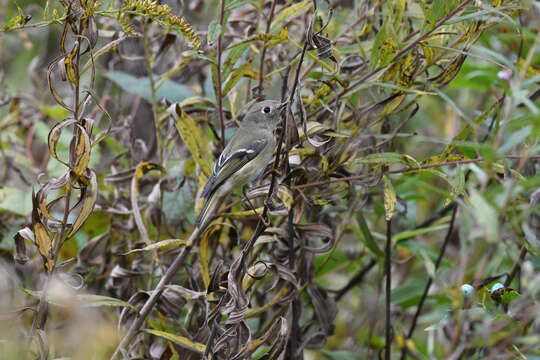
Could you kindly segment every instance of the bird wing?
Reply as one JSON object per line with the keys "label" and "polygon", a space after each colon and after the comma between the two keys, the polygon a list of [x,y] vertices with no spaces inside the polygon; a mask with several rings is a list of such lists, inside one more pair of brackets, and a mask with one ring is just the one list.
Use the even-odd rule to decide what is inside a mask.
{"label": "bird wing", "polygon": [[224,151],[220,156],[215,164],[213,172],[202,193],[202,197],[207,198],[233,174],[240,170],[244,166],[256,157],[267,146],[268,140],[265,138],[260,138],[254,140],[242,147],[231,151]]}

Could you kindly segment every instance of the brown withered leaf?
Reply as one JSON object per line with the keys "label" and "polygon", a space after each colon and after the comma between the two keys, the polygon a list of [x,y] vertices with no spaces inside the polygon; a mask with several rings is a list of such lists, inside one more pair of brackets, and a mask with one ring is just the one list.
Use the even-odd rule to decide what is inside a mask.
{"label": "brown withered leaf", "polygon": [[79,83],[79,75],[78,66],[75,60],[79,52],[79,48],[80,44],[79,41],[75,41],[72,50],[64,57],[63,62],[67,79],[73,88],[77,88]]}
{"label": "brown withered leaf", "polygon": [[97,174],[92,170],[87,169],[86,171],[88,176],[86,178],[89,183],[89,186],[83,187],[80,191],[80,201],[82,204],[81,209],[74,222],[70,231],[67,236],[68,238],[74,235],[80,228],[85,222],[91,214],[93,210],[96,203],[98,193]]}
{"label": "brown withered leaf", "polygon": [[315,285],[308,285],[307,291],[310,297],[314,310],[316,316],[321,327],[328,336],[333,334],[335,325],[334,324],[335,318],[337,314],[337,307],[333,297],[329,296],[328,295],[327,291]]}
{"label": "brown withered leaf", "polygon": [[59,156],[57,152],[57,145],[60,138],[63,130],[68,126],[73,125],[77,123],[77,119],[69,118],[71,119],[66,119],[59,122],[53,126],[49,133],[48,138],[48,143],[50,155],[52,157],[63,164],[68,167],[70,166],[67,161],[63,161]]}
{"label": "brown withered leaf", "polygon": [[32,224],[35,244],[39,252],[42,257],[45,269],[47,272],[51,272],[54,268],[54,261],[52,258],[53,245],[51,236],[48,230],[42,222],[39,213],[38,208],[37,197],[33,192],[32,197],[33,201],[32,220]]}
{"label": "brown withered leaf", "polygon": [[70,167],[73,172],[77,178],[81,178],[86,171],[90,160],[91,152],[91,147],[90,138],[86,130],[86,128],[77,123],[74,127],[74,136],[70,144]]}

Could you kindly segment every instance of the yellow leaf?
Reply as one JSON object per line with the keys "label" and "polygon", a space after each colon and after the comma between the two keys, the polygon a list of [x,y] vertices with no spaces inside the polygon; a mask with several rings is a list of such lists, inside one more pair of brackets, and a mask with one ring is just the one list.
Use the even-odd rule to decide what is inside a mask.
{"label": "yellow leaf", "polygon": [[288,35],[288,29],[287,27],[283,27],[280,31],[278,37],[275,39],[268,41],[268,43],[266,45],[267,48],[278,45],[279,44],[287,42],[289,38]]}
{"label": "yellow leaf", "polygon": [[462,66],[467,56],[461,53],[460,55],[456,56],[452,62],[447,66],[443,70],[443,71],[436,76],[428,80],[433,81],[433,86],[438,87],[442,87],[446,85],[455,78]]}
{"label": "yellow leaf", "polygon": [[210,283],[209,266],[209,250],[208,248],[211,231],[206,231],[203,235],[200,242],[199,247],[199,263],[201,271],[202,278],[206,289],[208,289]]}
{"label": "yellow leaf", "polygon": [[254,216],[252,215],[262,214],[264,207],[260,207],[253,210],[239,211],[230,212],[225,214],[222,215],[224,216],[239,217]]}
{"label": "yellow leaf", "polygon": [[34,223],[33,229],[36,243],[38,250],[44,261],[44,264],[48,272],[52,272],[54,267],[54,262],[51,257],[52,243],[50,235],[48,231],[45,227],[41,222]]}
{"label": "yellow leaf", "polygon": [[184,348],[201,354],[205,352],[206,346],[201,343],[195,342],[183,336],[178,335],[156,330],[148,329],[143,330],[148,333],[165,339],[173,342]]}
{"label": "yellow leaf", "polygon": [[67,76],[67,78],[73,87],[75,88],[79,82],[78,72],[78,68],[76,62],[74,61],[77,55],[78,55],[79,43],[78,41],[75,41],[73,48],[69,54],[64,58],[64,63],[65,69]]}
{"label": "yellow leaf", "polygon": [[134,253],[146,251],[150,251],[157,250],[163,248],[167,248],[175,246],[181,246],[188,245],[188,242],[186,240],[176,239],[166,239],[168,240],[163,240],[149,245],[144,247],[145,248],[135,249],[130,251],[124,254],[124,255],[128,255]]}
{"label": "yellow leaf", "polygon": [[385,213],[386,213],[385,217],[387,221],[391,220],[394,214],[397,201],[395,192],[392,184],[389,178],[385,175],[383,176],[384,192],[384,203]]}
{"label": "yellow leaf", "polygon": [[178,104],[173,104],[168,111],[175,117],[177,130],[179,131],[180,135],[188,147],[193,157],[193,158],[200,167],[202,171],[207,177],[211,177],[211,167],[209,161],[211,157],[207,144],[200,128],[196,124],[193,118],[184,112]]}
{"label": "yellow leaf", "polygon": [[91,145],[89,136],[85,128],[78,124],[75,124],[76,128],[75,132],[78,136],[74,140],[75,142],[70,155],[71,161],[72,171],[78,176],[76,177],[80,177],[85,173],[90,160],[91,150]]}

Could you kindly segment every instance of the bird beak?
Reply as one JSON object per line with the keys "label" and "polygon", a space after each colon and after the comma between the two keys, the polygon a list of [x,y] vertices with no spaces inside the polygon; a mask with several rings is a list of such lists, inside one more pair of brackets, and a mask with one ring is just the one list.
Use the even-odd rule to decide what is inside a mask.
{"label": "bird beak", "polygon": [[278,110],[282,110],[287,106],[289,102],[287,101],[283,101],[285,102],[280,103],[277,107]]}

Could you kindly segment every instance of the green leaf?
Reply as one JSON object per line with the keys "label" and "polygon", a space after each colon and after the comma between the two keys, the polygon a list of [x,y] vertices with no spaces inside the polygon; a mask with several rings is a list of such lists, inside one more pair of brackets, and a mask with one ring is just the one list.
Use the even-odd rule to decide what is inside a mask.
{"label": "green leaf", "polygon": [[[137,95],[151,102],[151,92],[150,79],[147,77],[136,77],[124,72],[118,71],[112,71],[105,74],[105,77],[112,81],[125,91],[132,94]],[[159,101],[165,99],[171,102],[180,102],[188,98],[195,96],[189,87],[167,79],[156,92],[156,100]]]}
{"label": "green leaf", "polygon": [[393,304],[403,307],[409,307],[415,305],[420,299],[425,287],[425,280],[419,278],[412,283],[404,286],[401,286],[393,290],[391,296],[391,300]]}
{"label": "green leaf", "polygon": [[305,0],[298,3],[292,5],[288,7],[281,11],[273,22],[271,26],[271,32],[274,32],[282,23],[286,22],[292,18],[301,14],[307,7],[313,3],[312,0]]}
{"label": "green leaf", "polygon": [[440,225],[435,225],[418,229],[409,231],[405,231],[397,234],[393,236],[393,238],[397,245],[397,242],[411,238],[428,233],[441,230],[446,229],[448,228],[448,224],[438,224]]}
{"label": "green leaf", "polygon": [[397,41],[395,35],[391,26],[387,21],[381,28],[377,34],[373,43],[371,59],[370,64],[370,68],[373,69],[378,66],[384,67],[390,64],[391,60],[394,58],[397,48]]}
{"label": "green leaf", "polygon": [[47,116],[52,118],[56,120],[62,120],[68,117],[70,115],[69,114],[68,110],[63,107],[59,105],[50,106],[46,105],[42,105],[40,108],[40,111]]}
{"label": "green leaf", "polygon": [[376,256],[381,259],[384,257],[384,254],[374,239],[364,217],[362,212],[360,210],[357,214],[356,218],[359,228],[361,235],[362,236],[358,236],[367,248]]}
{"label": "green leaf", "polygon": [[222,31],[222,27],[220,23],[219,23],[215,20],[214,20],[209,24],[208,31],[207,40],[209,44],[213,44],[218,38],[221,35]]}
{"label": "green leaf", "polygon": [[223,78],[227,78],[228,74],[240,58],[244,55],[246,51],[249,47],[249,43],[244,43],[229,50],[224,62],[223,63],[222,70]]}
{"label": "green leaf", "polygon": [[226,81],[222,91],[222,96],[226,96],[242,78],[247,70],[249,70],[251,63],[248,62],[240,67],[232,71],[227,81]]}
{"label": "green leaf", "polygon": [[520,297],[522,295],[517,292],[517,291],[512,289],[506,288],[500,298],[500,302],[503,304],[508,304],[512,301]]}
{"label": "green leaf", "polygon": [[200,128],[196,125],[195,120],[183,111],[178,104],[170,106],[168,112],[173,115],[176,121],[176,128],[192,154],[193,158],[201,168],[206,177],[210,177],[212,171],[209,160],[211,159],[208,143],[206,141],[206,137],[204,137]]}
{"label": "green leaf", "polygon": [[155,330],[149,329],[144,329],[144,331],[150,334],[166,339],[175,343],[182,347],[187,349],[201,354],[205,352],[206,347],[203,343],[194,342],[186,337],[162,331]]}
{"label": "green leaf", "polygon": [[240,7],[251,2],[251,0],[228,0],[226,1],[225,10],[232,10],[236,8]]}
{"label": "green leaf", "polygon": [[421,164],[417,161],[411,156],[397,153],[389,152],[384,153],[378,153],[370,154],[364,157],[357,159],[357,163],[369,163],[382,164],[403,163],[407,165],[417,167]]}

